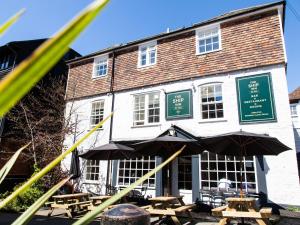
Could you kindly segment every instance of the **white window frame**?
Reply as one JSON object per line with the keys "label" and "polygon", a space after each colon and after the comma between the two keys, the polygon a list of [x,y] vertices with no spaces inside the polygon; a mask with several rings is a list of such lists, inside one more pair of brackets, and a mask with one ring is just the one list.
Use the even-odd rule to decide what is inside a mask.
{"label": "white window frame", "polygon": [[[200,119],[201,122],[208,121],[222,121],[226,120],[225,118],[225,114],[224,99],[223,82],[214,82],[212,83],[207,83],[199,85],[199,103]],[[221,100],[223,111],[223,117],[211,118],[203,118],[202,111],[202,97],[201,88],[203,87],[210,86],[213,85],[221,85],[222,101]]]}
{"label": "white window frame", "polygon": [[[154,41],[150,42],[139,45],[138,56],[138,63],[137,67],[140,68],[142,68],[152,66],[156,64],[157,60],[157,41]],[[142,53],[142,49],[145,48],[146,48],[146,64],[144,65],[142,65],[142,59],[141,61]],[[150,55],[151,50],[155,49],[155,56],[154,63],[151,63],[150,58],[151,58]],[[152,48],[154,49],[151,49]]]}
{"label": "white window frame", "polygon": [[297,104],[291,104],[290,107],[291,117],[298,117],[297,106]]}
{"label": "white window frame", "polygon": [[[132,103],[133,121],[132,120],[133,127],[149,126],[156,125],[160,124],[161,120],[161,100],[160,92],[158,91],[153,91],[155,92],[151,92],[136,94],[134,94],[132,99]],[[157,94],[159,98],[159,121],[157,122],[149,123],[149,95],[151,95],[152,94]],[[145,96],[144,115],[144,124],[140,125],[136,125],[135,122],[135,104],[135,97],[139,97],[137,96]]]}
{"label": "white window frame", "polygon": [[[93,104],[97,103],[101,103],[99,104],[103,103],[103,111],[102,118],[104,118],[105,104],[105,100],[103,99],[98,99],[100,100],[96,100],[91,102],[89,120],[89,127],[90,129],[94,128],[97,124],[91,124],[92,120],[92,116],[99,116],[97,115],[92,115],[93,105]],[[103,129],[101,128],[103,127],[99,128],[99,129]],[[99,114],[100,116],[102,115],[100,114]]]}
{"label": "white window frame", "polygon": [[[122,187],[126,187],[133,183],[138,179],[156,167],[156,162],[155,157],[147,156],[143,156],[140,158],[134,158],[130,159],[118,160],[118,165],[117,182],[118,186]],[[156,174],[155,174],[149,178],[145,181],[141,185],[137,186],[139,188],[147,186],[149,190],[150,189],[155,189],[156,185]],[[126,176],[126,175],[125,171],[129,171],[129,176]],[[135,164],[136,168],[132,168],[133,164]],[[120,171],[123,171],[123,174],[120,174]],[[145,163],[147,166],[147,168],[144,167]],[[125,164],[129,164],[128,168]],[[137,167],[140,163],[141,167]],[[124,182],[128,179],[128,183]],[[154,167],[150,165],[154,164]],[[139,172],[141,176],[138,175]],[[119,165],[123,165],[122,167]]]}
{"label": "white window frame", "polygon": [[[86,160],[85,172],[84,176],[84,180],[88,183],[98,183],[101,177],[101,161],[99,160]],[[88,165],[89,167],[88,163],[92,161],[98,161],[99,165],[98,163],[98,171],[99,169],[98,176],[98,180],[94,179],[96,180],[91,179],[87,179],[88,171]],[[89,172],[91,173],[89,174],[97,174],[95,173]],[[96,167],[94,164],[92,167]]]}
{"label": "white window frame", "polygon": [[[213,24],[215,25],[211,25],[203,27],[196,29],[196,47],[196,55],[202,55],[222,50],[222,44],[221,31],[220,24]],[[200,38],[200,34],[204,32],[210,30],[218,28],[216,29],[218,29],[219,47],[218,49],[207,51],[201,53],[199,49],[199,41],[202,39],[206,39],[204,38]]]}
{"label": "white window frame", "polygon": [[[98,56],[94,58],[93,69],[92,79],[93,78],[98,78],[105,77],[108,73],[108,66],[109,68],[108,61],[108,55],[101,55],[103,56]],[[104,74],[98,75],[97,72],[97,67],[100,63],[102,64],[106,64],[106,73]]]}
{"label": "white window frame", "polygon": [[[236,188],[231,188],[229,189],[239,190],[240,184],[240,179],[237,177],[240,173],[240,164],[239,158],[235,156],[231,156],[222,155],[224,159],[220,159],[221,155],[205,151],[199,155],[199,161],[200,161],[199,165],[200,177],[201,177],[200,182],[200,189],[203,189],[203,183],[206,182],[209,184],[208,188],[209,190],[213,189],[217,190],[219,188],[211,186],[211,183],[217,183],[217,187],[221,178],[229,179],[229,173],[234,174],[235,179],[230,181],[233,185],[235,183]],[[244,182],[251,185],[255,185],[255,190],[258,191],[258,184],[256,164],[255,156],[248,160],[248,157],[243,157],[243,162],[242,160],[243,168],[242,177]],[[247,181],[247,174],[253,174],[255,181]],[[211,179],[210,174],[212,172],[216,173],[218,179]],[[248,169],[247,163],[253,163],[253,171]],[[207,163],[208,167],[207,169],[202,169],[202,163]],[[234,169],[231,171],[228,167],[229,163],[234,165]],[[207,179],[204,179],[202,172],[208,173]],[[220,169],[220,163],[224,163],[225,169]],[[211,169],[210,167],[212,163],[216,165],[216,168]],[[207,159],[204,159],[202,155],[207,154]],[[210,153],[214,155],[212,160],[209,156]],[[225,177],[220,176],[221,173],[225,173]],[[249,187],[246,187],[247,192]],[[230,156],[232,159],[229,159]]]}

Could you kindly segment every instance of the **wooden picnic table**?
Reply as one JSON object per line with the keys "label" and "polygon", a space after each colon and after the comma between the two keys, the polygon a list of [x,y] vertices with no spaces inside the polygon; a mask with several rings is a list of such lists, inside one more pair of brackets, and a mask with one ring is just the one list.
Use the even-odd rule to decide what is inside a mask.
{"label": "wooden picnic table", "polygon": [[92,205],[88,206],[88,210],[92,211],[94,208],[94,207],[99,205],[105,201],[112,197],[113,196],[107,195],[102,195],[100,196],[96,196],[90,197],[91,203],[91,204]]}
{"label": "wooden picnic table", "polygon": [[92,203],[91,202],[89,199],[89,193],[74,193],[76,194],[72,194],[58,195],[52,196],[54,202],[51,202],[50,206],[51,210],[48,214],[49,217],[53,212],[55,208],[58,208],[65,209],[66,213],[70,219],[71,218],[73,217],[73,213],[78,212],[82,210]]}
{"label": "wooden picnic table", "polygon": [[99,196],[96,196],[90,197],[91,202],[92,200],[93,205],[98,205],[102,203],[106,200],[112,197],[113,196],[107,195],[103,195]]}
{"label": "wooden picnic table", "polygon": [[244,222],[244,218],[250,218],[255,219],[258,224],[261,225],[265,225],[269,224],[269,223],[268,219],[271,217],[272,213],[272,209],[270,208],[262,208],[262,209],[258,211],[258,210],[255,203],[255,198],[235,197],[231,197],[233,198],[226,198],[228,205],[219,207],[214,209],[212,209],[212,214],[215,216],[219,216],[224,217],[220,220],[219,225],[224,225],[228,223],[231,218],[240,218],[242,219],[242,223]]}
{"label": "wooden picnic table", "polygon": [[189,210],[195,207],[195,204],[191,204],[187,205],[182,200],[183,196],[160,196],[158,197],[150,198],[149,200],[151,201],[151,205],[147,207],[143,207],[152,215],[157,215],[161,218],[164,216],[169,216],[176,225],[182,225],[177,217],[178,213],[185,212],[187,212],[192,221],[192,217]]}

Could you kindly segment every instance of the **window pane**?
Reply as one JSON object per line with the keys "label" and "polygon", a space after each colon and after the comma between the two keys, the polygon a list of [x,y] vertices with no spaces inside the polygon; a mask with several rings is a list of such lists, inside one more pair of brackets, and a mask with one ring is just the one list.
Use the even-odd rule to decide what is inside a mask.
{"label": "window pane", "polygon": [[97,101],[92,103],[92,107],[90,108],[92,108],[90,118],[90,126],[92,127],[96,125],[102,120],[103,120],[104,112],[104,101]]}
{"label": "window pane", "polygon": [[212,49],[212,45],[211,44],[207,44],[206,47],[206,51],[211,51]]}
{"label": "window pane", "polygon": [[[126,163],[126,167],[124,168],[125,172],[124,174],[120,169],[119,172],[119,178],[123,173],[124,175],[124,181],[119,179],[119,185],[127,185],[134,182],[139,178],[144,175],[150,170],[154,168],[155,168],[155,162],[153,157],[149,157],[145,158],[139,158],[128,160],[120,160],[119,163],[119,169],[121,163]],[[151,186],[151,187],[155,186],[155,175],[148,180],[149,181],[144,182],[143,186]],[[154,163],[151,162],[153,161]]]}

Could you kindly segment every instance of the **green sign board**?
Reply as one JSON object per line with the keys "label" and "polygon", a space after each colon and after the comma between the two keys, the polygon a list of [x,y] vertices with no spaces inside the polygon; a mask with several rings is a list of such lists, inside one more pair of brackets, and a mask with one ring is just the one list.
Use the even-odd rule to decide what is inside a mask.
{"label": "green sign board", "polygon": [[188,118],[192,117],[192,91],[190,90],[185,90],[183,91],[174,92],[168,93],[166,95],[166,119]]}
{"label": "green sign board", "polygon": [[236,78],[237,93],[238,99],[239,117],[240,123],[248,123],[265,122],[269,122],[276,121],[276,115],[273,96],[272,83],[270,73],[256,75]]}

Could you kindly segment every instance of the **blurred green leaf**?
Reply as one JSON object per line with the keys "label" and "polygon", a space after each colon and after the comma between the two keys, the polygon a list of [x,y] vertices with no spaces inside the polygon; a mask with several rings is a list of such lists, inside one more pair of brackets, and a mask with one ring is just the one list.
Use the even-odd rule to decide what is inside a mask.
{"label": "blurred green leaf", "polygon": [[15,163],[18,157],[22,151],[30,145],[30,143],[27,144],[19,149],[20,150],[17,150],[8,162],[4,165],[0,171],[0,185],[2,182],[5,178]]}
{"label": "blurred green leaf", "polygon": [[12,224],[13,225],[20,225],[27,224],[34,215],[45,203],[53,194],[67,182],[70,178],[71,177],[68,177],[57,184],[49,190],[42,196],[31,206],[15,220]]}
{"label": "blurred green leaf", "polygon": [[52,38],[46,41],[36,50],[35,50],[31,56],[22,62],[0,82],[0,117],[2,117],[41,79],[59,60],[69,49],[69,46],[75,39],[97,15],[101,10],[107,4],[109,0],[97,0],[92,3]]}
{"label": "blurred green leaf", "polygon": [[103,203],[98,206],[92,211],[88,213],[80,219],[74,223],[72,224],[77,225],[88,224],[96,218],[104,209],[113,204],[123,197],[127,194],[137,186],[141,184],[150,177],[152,176],[160,170],[166,165],[172,161],[183,151],[186,146],[185,144],[184,146],[162,163],[139,179],[137,181],[121,191],[110,198]]}
{"label": "blurred green leaf", "polygon": [[64,152],[45,167],[33,176],[26,182],[20,187],[15,191],[12,193],[2,201],[0,203],[0,209],[4,207],[4,206],[15,198],[21,193],[25,191],[28,188],[34,183],[51,170],[57,165],[70,153],[76,148],[86,139],[94,132],[102,126],[113,114],[112,112],[111,114],[101,121],[91,130],[81,138],[70,148]]}
{"label": "blurred green leaf", "polygon": [[7,29],[16,22],[25,11],[25,9],[22,9],[18,12],[2,25],[0,27],[0,37],[4,34]]}

